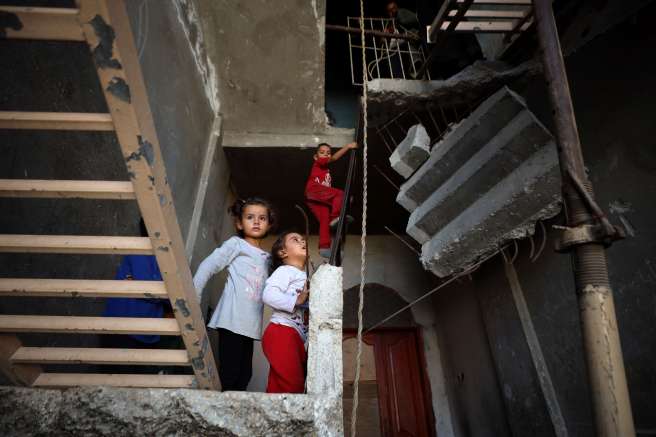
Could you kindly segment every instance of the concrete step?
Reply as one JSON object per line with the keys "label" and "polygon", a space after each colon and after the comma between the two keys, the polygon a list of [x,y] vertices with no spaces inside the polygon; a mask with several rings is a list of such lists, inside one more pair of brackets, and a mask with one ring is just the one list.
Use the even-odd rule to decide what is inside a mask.
{"label": "concrete step", "polygon": [[492,253],[512,239],[522,238],[533,233],[536,221],[556,215],[560,210],[560,174],[555,146],[542,148],[475,202],[471,204],[423,245],[421,259],[424,267],[441,278],[473,266],[479,260]]}
{"label": "concrete step", "polygon": [[525,104],[521,98],[505,86],[485,101],[476,109],[452,131],[432,148],[431,156],[401,188],[396,201],[406,209],[411,212],[426,200],[476,153],[483,147],[520,112],[526,110]]}
{"label": "concrete step", "polygon": [[423,245],[421,259],[425,268],[442,277],[463,271],[497,250],[512,239],[524,237],[533,233],[536,221],[554,216],[560,209],[560,191],[561,183],[556,145],[551,135],[528,109],[521,97],[504,87],[484,102],[433,147],[430,157],[401,188],[397,201],[411,212],[406,232]]}
{"label": "concrete step", "polygon": [[430,155],[430,138],[426,130],[422,124],[418,124],[411,127],[403,141],[398,145],[392,154],[389,159],[391,167],[398,173],[405,178],[409,178],[412,174],[423,162],[427,160]]}
{"label": "concrete step", "polygon": [[522,110],[486,144],[461,167],[454,172],[449,179],[430,195],[428,199],[411,214],[406,232],[422,244],[459,215],[462,210],[482,197],[498,183],[517,168],[521,163],[543,147],[555,147],[551,135],[528,110]]}

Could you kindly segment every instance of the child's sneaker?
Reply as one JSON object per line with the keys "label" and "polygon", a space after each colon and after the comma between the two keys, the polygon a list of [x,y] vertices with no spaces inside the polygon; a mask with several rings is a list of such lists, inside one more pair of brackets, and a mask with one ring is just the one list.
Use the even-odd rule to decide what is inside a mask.
{"label": "child's sneaker", "polygon": [[[332,220],[329,224],[331,231],[336,231],[338,223],[339,223],[339,217],[337,217]],[[347,225],[352,223],[355,219],[353,217],[347,214],[345,217],[345,222]]]}
{"label": "child's sneaker", "polygon": [[320,248],[319,251],[320,256],[324,258],[329,259],[331,255],[331,249],[329,248]]}

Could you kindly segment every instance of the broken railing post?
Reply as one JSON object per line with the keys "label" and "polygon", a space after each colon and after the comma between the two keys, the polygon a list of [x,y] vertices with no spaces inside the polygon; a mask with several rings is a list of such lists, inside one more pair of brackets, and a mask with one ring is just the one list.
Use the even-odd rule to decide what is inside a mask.
{"label": "broken railing post", "polygon": [[[585,353],[597,435],[607,437],[631,436],[635,433],[611,287],[609,281],[603,234],[590,233],[591,237],[583,241],[570,242],[573,256],[575,280],[580,312]],[[543,66],[553,110],[561,172],[563,179],[563,195],[567,208],[567,224],[569,229],[597,226],[603,228],[589,212],[590,206],[585,204],[586,198],[578,193],[573,178],[582,182],[586,190],[592,195],[592,186],[586,175],[569,87],[552,7],[550,0],[533,0]]]}

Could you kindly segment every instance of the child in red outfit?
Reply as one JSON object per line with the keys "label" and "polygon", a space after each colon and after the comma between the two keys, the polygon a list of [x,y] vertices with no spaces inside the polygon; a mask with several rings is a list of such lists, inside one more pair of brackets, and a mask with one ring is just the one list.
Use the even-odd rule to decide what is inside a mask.
{"label": "child in red outfit", "polygon": [[270,306],[274,311],[262,338],[263,351],[270,364],[270,368],[266,393],[304,393],[307,356],[305,346],[307,338],[307,328],[304,322],[304,303],[308,300],[307,279],[305,268],[307,249],[305,240],[299,233],[287,232],[282,234],[274,244],[271,251],[274,271],[267,281],[263,293],[263,302]]}
{"label": "child in red outfit", "polygon": [[330,256],[331,239],[330,234],[330,226],[336,223],[340,214],[343,196],[343,191],[330,186],[332,181],[328,165],[342,157],[348,150],[357,148],[357,143],[353,142],[344,146],[333,155],[330,144],[320,143],[317,147],[313,158],[314,162],[306,186],[305,193],[307,205],[319,222],[320,227],[319,234],[319,251],[321,256],[326,258]]}

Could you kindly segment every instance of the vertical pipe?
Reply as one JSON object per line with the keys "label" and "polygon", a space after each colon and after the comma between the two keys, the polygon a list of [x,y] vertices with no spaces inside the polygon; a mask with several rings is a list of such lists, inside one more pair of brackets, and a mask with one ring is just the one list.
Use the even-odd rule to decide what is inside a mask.
{"label": "vertical pipe", "polygon": [[[605,250],[601,243],[586,243],[575,247],[573,254],[575,282],[581,318],[583,341],[597,434],[603,437],[635,436],[634,427],[623,360],[612,293],[609,280]],[[588,191],[592,194],[592,187],[586,174],[573,107],[557,30],[550,0],[534,0],[533,4],[544,72],[553,109],[561,171],[563,178],[563,193],[568,211],[568,226],[575,226],[591,222],[592,218],[582,202],[567,175],[569,170],[583,181]]]}

